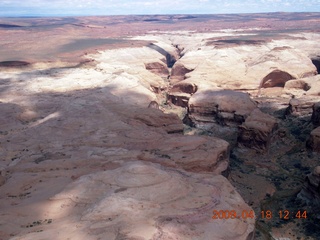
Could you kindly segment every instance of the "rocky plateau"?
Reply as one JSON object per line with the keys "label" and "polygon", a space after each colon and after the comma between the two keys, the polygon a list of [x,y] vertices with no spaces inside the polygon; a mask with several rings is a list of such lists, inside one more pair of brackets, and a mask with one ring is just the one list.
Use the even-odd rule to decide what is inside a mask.
{"label": "rocky plateau", "polygon": [[[320,143],[320,50],[318,46],[320,41],[319,16],[315,13],[295,14],[278,13],[274,14],[203,16],[157,16],[150,22],[146,16],[74,18],[70,19],[57,18],[54,26],[48,27],[46,19],[0,19],[0,239],[25,240],[55,239],[166,240],[225,240],[320,239],[319,214],[315,213],[320,207],[319,177]],[[286,210],[293,214],[288,219],[276,214]],[[297,217],[297,211],[307,211],[308,217]],[[270,219],[261,213],[271,211],[273,215]],[[50,30],[52,37],[46,36]]]}

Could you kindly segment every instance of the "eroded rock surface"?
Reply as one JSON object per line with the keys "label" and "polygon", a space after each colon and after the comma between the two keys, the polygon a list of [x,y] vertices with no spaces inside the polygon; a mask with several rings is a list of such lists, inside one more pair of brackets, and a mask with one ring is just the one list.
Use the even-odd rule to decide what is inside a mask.
{"label": "eroded rock surface", "polygon": [[197,125],[209,123],[217,123],[221,125],[237,125],[242,123],[245,119],[256,107],[255,102],[251,100],[248,94],[229,90],[211,90],[206,91],[198,91],[190,98],[188,110],[188,115],[191,120]]}
{"label": "eroded rock surface", "polygon": [[314,99],[310,99],[303,97],[301,98],[293,98],[289,101],[289,105],[286,111],[287,111],[287,114],[292,116],[297,117],[305,115],[312,114],[313,105],[314,105],[316,100]]}
{"label": "eroded rock surface", "polygon": [[263,151],[267,149],[269,145],[271,140],[272,134],[277,127],[277,120],[273,117],[267,114],[263,113],[258,109],[254,109],[251,113],[246,119],[244,123],[239,126],[239,134],[238,141],[239,145],[258,150],[263,150]]}
{"label": "eroded rock surface", "polygon": [[[92,239],[139,239],[178,239],[182,240],[189,239],[224,239],[247,240],[249,236],[253,236],[255,218],[216,219],[212,219],[213,211],[228,210],[234,209],[239,217],[244,212],[250,213],[252,209],[246,205],[241,197],[224,177],[201,174],[192,174],[174,169],[167,169],[154,164],[143,163],[135,161],[126,163],[121,167],[112,170],[102,171],[83,176],[68,185],[48,199],[35,202],[25,201],[24,207],[17,207],[4,210],[5,217],[1,219],[3,229],[12,228],[9,222],[5,223],[15,212],[26,213],[31,210],[43,209],[41,213],[35,213],[32,217],[28,214],[18,220],[21,225],[21,232],[11,240],[26,239],[42,239],[48,236],[53,239],[63,238]],[[43,221],[33,223],[34,219],[42,218],[50,219],[50,223]],[[29,223],[34,226],[25,227]]]}
{"label": "eroded rock surface", "polygon": [[[140,48],[112,50],[89,56],[95,61],[81,68],[63,68],[25,69],[23,73],[11,70],[2,74],[8,79],[7,88],[2,92],[0,108],[2,114],[0,118],[1,125],[0,166],[2,176],[0,192],[1,226],[0,239],[41,239],[45,236],[54,236],[58,239],[76,238],[97,239],[97,236],[107,239],[131,238],[160,239],[206,239],[213,234],[219,238],[246,239],[254,230],[254,219],[245,222],[240,219],[227,220],[229,229],[223,229],[226,220],[213,221],[212,216],[213,206],[222,209],[233,209],[237,211],[250,210],[226,179],[219,175],[227,170],[229,162],[229,144],[224,140],[202,136],[184,136],[182,120],[174,114],[165,114],[161,110],[147,107],[151,102],[164,100],[153,90],[165,88],[167,81],[146,69],[145,64],[149,59],[144,57],[151,53],[155,59],[164,57],[159,53],[149,48]],[[145,162],[132,169],[125,163],[139,160]],[[170,168],[162,168],[157,165],[148,165],[150,161]],[[213,193],[215,182],[218,187],[217,192]],[[200,177],[199,172],[208,173]],[[138,191],[140,183],[143,190]],[[181,169],[189,170],[188,174]]]}

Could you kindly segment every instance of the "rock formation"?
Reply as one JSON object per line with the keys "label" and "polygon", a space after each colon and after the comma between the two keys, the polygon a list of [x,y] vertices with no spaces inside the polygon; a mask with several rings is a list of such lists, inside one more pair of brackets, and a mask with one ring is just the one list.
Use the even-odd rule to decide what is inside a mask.
{"label": "rock formation", "polygon": [[[30,69],[23,72],[8,71],[3,74],[8,78],[17,79],[21,84],[12,84],[1,96],[0,108],[1,112],[1,161],[0,165],[1,173],[6,182],[2,181],[0,191],[1,226],[0,239],[9,239],[10,235],[12,239],[42,239],[44,235],[56,238],[76,238],[97,239],[97,236],[108,239],[131,238],[139,237],[161,239],[176,238],[185,239],[205,239],[209,237],[241,239],[245,240],[253,235],[254,219],[235,219],[212,221],[212,211],[216,208],[220,210],[235,209],[241,216],[242,210],[251,211],[227,180],[219,175],[227,170],[229,162],[229,144],[224,140],[202,136],[182,136],[184,128],[181,120],[174,114],[165,114],[159,109],[147,107],[150,102],[163,100],[153,89],[161,89],[167,84],[165,80],[145,69],[145,54],[154,54],[155,59],[163,57],[150,48],[111,50],[88,56],[95,60],[94,67],[51,69],[36,71]],[[227,222],[228,230],[220,225]],[[151,162],[164,166],[150,164]],[[143,161],[135,166],[139,160]]]}
{"label": "rock formation", "polygon": [[[250,240],[254,238],[255,220],[268,226],[259,232],[271,235],[272,224],[277,225],[280,221],[266,221],[254,218],[253,212],[245,219],[252,210],[247,204],[259,212],[262,205],[272,205],[284,196],[288,200],[294,191],[281,191],[299,186],[300,173],[305,167],[316,163],[320,151],[318,105],[320,90],[320,76],[315,65],[320,34],[316,32],[296,33],[296,28],[287,30],[285,34],[279,28],[269,32],[264,21],[280,24],[272,15],[259,14],[258,28],[253,28],[253,19],[244,22],[249,16],[235,16],[241,23],[229,21],[232,16],[222,16],[228,21],[206,20],[199,16],[156,16],[152,18],[146,16],[116,17],[114,21],[106,24],[106,18],[81,18],[81,22],[67,25],[74,35],[57,38],[64,31],[64,27],[53,27],[55,33],[39,49],[35,40],[47,36],[47,31],[29,31],[23,42],[11,40],[30,29],[26,26],[16,31],[1,29],[1,52],[41,52],[54,51],[56,38],[63,42],[61,47],[70,46],[73,40],[85,37],[84,42],[90,42],[93,35],[112,44],[93,46],[85,54],[80,51],[59,53],[54,58],[65,59],[72,55],[75,62],[54,62],[53,58],[40,63],[30,57],[30,64],[22,68],[21,62],[1,60],[0,113],[0,239],[68,239],[154,239],[200,240],[215,239]],[[319,168],[307,178],[304,190],[299,194],[304,198],[319,203]],[[307,144],[315,152],[305,151],[306,137],[313,126],[309,122],[313,106],[312,121],[315,127]],[[241,24],[246,29],[221,29],[229,24]],[[304,30],[319,19],[310,20],[312,13],[303,24]],[[194,17],[197,24],[193,33],[189,24]],[[128,38],[108,39],[120,33]],[[279,122],[278,138],[272,136]],[[215,209],[220,215],[219,219],[212,219]],[[228,211],[239,217],[227,219]],[[169,28],[180,31],[169,32],[165,20],[170,22]],[[203,30],[218,23],[217,27],[209,31]],[[234,188],[224,176],[228,176],[236,188]],[[42,25],[42,19],[31,24]],[[284,117],[289,100],[288,116]],[[236,189],[246,198],[246,204]],[[141,22],[146,28],[141,31]],[[263,153],[269,147],[268,155]]]}
{"label": "rock formation", "polygon": [[256,104],[250,98],[248,94],[229,90],[220,90],[202,91],[198,90],[190,99],[188,109],[188,116],[195,125],[198,126],[205,124],[215,123],[219,124],[223,126],[231,126],[238,125],[245,121],[245,118],[256,108]]}
{"label": "rock formation", "polygon": [[310,114],[312,113],[312,108],[314,104],[315,100],[301,97],[303,98],[293,98],[289,101],[289,105],[286,111],[287,115],[289,115],[297,117]]}
{"label": "rock formation", "polygon": [[[53,239],[64,238],[111,239],[177,239],[181,240],[196,239],[227,239],[243,240],[252,239],[254,231],[255,216],[241,218],[253,210],[245,204],[241,197],[224,177],[207,174],[190,174],[181,170],[164,168],[159,165],[136,162],[128,162],[121,167],[111,170],[97,172],[80,177],[46,200],[37,202],[38,204],[26,203],[30,210],[44,209],[46,218],[51,220],[49,225],[47,221],[40,221],[31,217],[24,217],[18,221],[25,223],[20,225],[27,230],[10,239],[14,240],[21,239],[42,239],[48,236]],[[222,211],[229,211],[234,210],[239,218],[227,219],[221,215],[221,219],[213,219],[214,211]],[[26,212],[27,207],[19,209],[21,213]],[[4,228],[11,227],[8,222]],[[8,214],[8,209],[1,212]]]}
{"label": "rock formation", "polygon": [[273,71],[263,78],[261,82],[260,87],[266,88],[273,87],[284,87],[286,82],[294,78],[293,76],[292,76],[288,73],[277,69]]}
{"label": "rock formation", "polygon": [[183,107],[188,107],[188,103],[190,98],[198,89],[197,85],[191,82],[188,82],[188,80],[183,80],[185,81],[178,82],[178,83],[173,85],[169,91],[168,96],[168,100],[175,105]]}
{"label": "rock formation", "polygon": [[318,127],[312,131],[310,135],[310,137],[307,142],[307,146],[312,149],[312,150],[316,152],[320,152],[320,127]]}
{"label": "rock formation", "polygon": [[297,197],[308,203],[309,205],[320,206],[320,166],[318,166],[314,168],[313,172],[308,175],[305,179],[305,184],[304,182],[303,188],[300,192]]}
{"label": "rock formation", "polygon": [[163,165],[180,168],[193,172],[211,172],[216,174],[220,174],[227,170],[229,162],[229,144],[224,140],[212,137],[198,136],[171,136],[170,138],[164,141],[157,141],[149,144],[149,146],[137,157],[141,160],[159,163]]}
{"label": "rock formation", "polygon": [[244,146],[253,149],[265,151],[269,146],[272,134],[277,127],[277,120],[273,117],[267,114],[263,113],[258,109],[254,109],[251,113],[246,119],[244,123],[239,126],[238,143],[240,146]]}

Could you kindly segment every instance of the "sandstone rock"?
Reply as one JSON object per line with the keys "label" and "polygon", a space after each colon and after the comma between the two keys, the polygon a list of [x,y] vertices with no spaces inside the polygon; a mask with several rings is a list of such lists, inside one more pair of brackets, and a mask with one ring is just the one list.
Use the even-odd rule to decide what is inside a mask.
{"label": "sandstone rock", "polygon": [[306,202],[307,204],[316,206],[320,206],[320,166],[318,166],[314,168],[313,172],[306,177],[305,180],[303,187],[299,194],[296,196]]}
{"label": "sandstone rock", "polygon": [[[316,69],[309,58],[306,53],[296,48],[271,48],[276,44],[272,43],[266,43],[259,45],[247,45],[224,48],[219,49],[207,46],[199,50],[192,49],[186,52],[183,56],[177,63],[180,69],[195,69],[187,74],[188,79],[192,79],[197,84],[204,81],[217,84],[219,87],[227,89],[258,89],[262,82],[262,87],[273,87],[278,85],[283,87],[286,81],[314,75],[316,74]],[[286,45],[286,43],[279,42],[277,46]]]}
{"label": "sandstone rock", "polygon": [[256,108],[256,104],[250,98],[248,94],[229,90],[202,91],[200,90],[190,98],[188,110],[188,115],[192,122],[193,122],[197,125],[199,123],[217,123],[221,125],[228,125],[232,126],[240,124],[244,121],[246,117],[250,114],[252,110]]}
{"label": "sandstone rock", "polygon": [[185,80],[173,85],[170,90],[170,92],[185,93],[192,94],[196,93],[198,89],[197,85],[192,82]]}
{"label": "sandstone rock", "polygon": [[158,128],[163,129],[168,133],[179,133],[183,132],[184,127],[182,122],[176,114],[164,114],[161,110],[153,108],[143,109],[143,113],[138,110],[136,110],[140,112],[135,112],[132,116],[132,118],[140,121],[149,126]]}
{"label": "sandstone rock", "polygon": [[[170,239],[188,240],[195,239],[203,240],[210,239],[227,239],[242,240],[253,239],[255,220],[250,218],[245,219],[241,218],[242,213],[246,214],[252,210],[224,177],[205,174],[191,174],[187,172],[164,168],[158,165],[135,162],[130,162],[112,171],[97,172],[89,175],[85,175],[66,186],[63,190],[53,196],[46,202],[38,202],[36,206],[32,204],[27,205],[29,209],[46,208],[47,219],[52,219],[50,224],[41,221],[39,227],[33,227],[34,231],[26,231],[15,235],[12,240],[23,239],[27,240],[31,239],[35,240],[42,239],[48,236],[53,239],[63,238],[108,239],[153,239],[165,240]],[[240,218],[230,219],[212,219],[214,211],[229,211],[234,210]],[[26,222],[32,219],[38,219],[34,213],[30,216],[24,217]],[[26,211],[25,206],[20,212]],[[41,231],[35,232],[40,227]]]}
{"label": "sandstone rock", "polygon": [[307,146],[311,148],[312,150],[316,152],[320,152],[320,127],[318,127],[311,132],[309,140],[307,142]]}
{"label": "sandstone rock", "polygon": [[169,93],[168,96],[168,100],[173,104],[177,106],[178,106],[186,108],[188,107],[188,103],[191,96],[190,94],[184,93]]}
{"label": "sandstone rock", "polygon": [[313,111],[311,120],[314,125],[316,126],[320,126],[320,102],[316,103],[313,106]]}
{"label": "sandstone rock", "polygon": [[224,140],[212,137],[196,136],[172,136],[164,141],[157,141],[149,144],[149,147],[144,150],[138,157],[141,160],[155,162],[167,166],[175,167],[184,169],[188,171],[197,172],[210,172],[214,174],[220,174],[227,170],[229,162],[229,144]]}
{"label": "sandstone rock", "polygon": [[148,47],[154,50],[155,50],[161,54],[165,57],[165,61],[166,65],[168,68],[172,68],[172,67],[179,58],[179,52],[177,48],[173,46],[172,46],[171,42],[168,43],[164,41],[165,40],[157,37],[155,37],[156,43],[152,43],[148,45]]}
{"label": "sandstone rock", "polygon": [[169,75],[169,71],[167,67],[163,62],[159,61],[160,62],[156,62],[146,63],[145,65],[147,70],[151,71],[151,72],[159,75],[163,77],[167,77]]}
{"label": "sandstone rock", "polygon": [[188,103],[191,96],[196,92],[197,92],[198,88],[195,84],[186,80],[187,81],[182,81],[172,86],[168,94],[168,100],[175,105],[183,107],[188,107]]}
{"label": "sandstone rock", "polygon": [[311,114],[312,112],[312,108],[314,104],[315,100],[306,98],[292,98],[289,103],[289,105],[286,111],[287,116],[288,115],[291,115],[296,117]]}
{"label": "sandstone rock", "polygon": [[301,79],[294,79],[296,80],[292,80],[286,81],[284,86],[285,90],[289,90],[296,89],[300,90],[307,91],[311,88],[310,86],[305,80]]}
{"label": "sandstone rock", "polygon": [[284,87],[285,83],[295,77],[291,76],[289,73],[277,69],[273,71],[263,78],[261,82],[260,87],[266,88],[271,87]]}
{"label": "sandstone rock", "polygon": [[151,101],[148,106],[148,108],[160,109],[159,108],[159,104],[155,101]]}
{"label": "sandstone rock", "polygon": [[273,117],[267,114],[263,113],[258,109],[254,109],[242,125],[239,126],[239,132],[238,141],[239,145],[258,150],[263,150],[263,151],[267,149],[270,142],[272,133],[276,129],[277,125],[277,120]]}
{"label": "sandstone rock", "polygon": [[188,73],[192,72],[194,70],[191,68],[189,68],[185,66],[179,62],[177,62],[173,67],[171,71],[171,78],[170,76],[171,81],[176,81],[183,80],[187,77],[184,76]]}

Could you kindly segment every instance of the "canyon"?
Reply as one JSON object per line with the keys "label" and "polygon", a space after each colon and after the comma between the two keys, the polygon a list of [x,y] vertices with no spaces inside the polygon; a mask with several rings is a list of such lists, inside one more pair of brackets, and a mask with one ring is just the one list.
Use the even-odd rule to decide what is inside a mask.
{"label": "canyon", "polygon": [[[318,46],[320,40],[319,13],[273,13],[275,14],[131,16],[60,18],[0,19],[0,229],[0,239],[138,239],[205,239],[232,239],[236,240],[271,239],[317,239],[320,233],[319,219],[320,199],[319,185],[320,133],[320,77],[319,73],[320,53]],[[278,214],[288,210],[290,219]],[[264,215],[268,211],[272,212],[271,218]]]}

